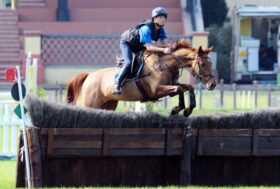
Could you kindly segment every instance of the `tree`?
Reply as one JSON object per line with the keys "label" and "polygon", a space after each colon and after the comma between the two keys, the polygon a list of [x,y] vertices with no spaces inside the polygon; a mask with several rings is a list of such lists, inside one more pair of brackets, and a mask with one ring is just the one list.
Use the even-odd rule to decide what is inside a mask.
{"label": "tree", "polygon": [[202,10],[203,15],[204,25],[206,28],[214,24],[220,26],[222,26],[227,16],[228,8],[225,2],[225,0],[201,0]]}
{"label": "tree", "polygon": [[232,26],[228,25],[224,27],[218,27],[217,25],[213,25],[206,30],[209,32],[209,47],[213,46],[215,48],[212,50],[217,52],[217,68],[219,79],[224,79],[225,84],[226,83],[230,83],[231,69],[231,60],[230,56],[232,45],[231,46],[232,38]]}

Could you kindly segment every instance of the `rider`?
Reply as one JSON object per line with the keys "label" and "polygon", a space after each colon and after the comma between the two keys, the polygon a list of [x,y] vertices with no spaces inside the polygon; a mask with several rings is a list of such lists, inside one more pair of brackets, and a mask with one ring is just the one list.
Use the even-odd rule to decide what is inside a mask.
{"label": "rider", "polygon": [[[132,60],[132,53],[137,53],[145,49],[151,52],[160,52],[166,54],[171,54],[171,47],[167,47],[167,37],[166,33],[164,29],[164,25],[167,18],[168,14],[165,8],[161,7],[156,7],[152,12],[151,21],[145,22],[139,25],[132,29],[126,31],[122,34],[120,42],[120,46],[123,58],[124,58],[125,65],[120,71],[115,80],[115,86],[112,93],[115,95],[120,95],[122,91],[121,85],[123,81],[129,72],[131,68]],[[160,40],[163,46],[161,47],[155,43]]]}

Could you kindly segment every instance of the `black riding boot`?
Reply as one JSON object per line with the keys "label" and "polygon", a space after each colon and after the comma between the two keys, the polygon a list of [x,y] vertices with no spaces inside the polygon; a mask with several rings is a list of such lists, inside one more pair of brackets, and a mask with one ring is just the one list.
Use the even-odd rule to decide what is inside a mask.
{"label": "black riding boot", "polygon": [[122,90],[121,86],[123,81],[125,78],[126,77],[128,68],[126,67],[124,67],[119,73],[115,81],[115,85],[112,93],[115,95],[119,96],[120,94],[121,96]]}

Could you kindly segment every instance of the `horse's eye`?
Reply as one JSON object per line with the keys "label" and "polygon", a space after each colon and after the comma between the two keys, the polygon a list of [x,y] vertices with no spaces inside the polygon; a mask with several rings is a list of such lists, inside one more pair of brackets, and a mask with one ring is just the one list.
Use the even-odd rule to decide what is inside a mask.
{"label": "horse's eye", "polygon": [[205,67],[206,64],[203,62],[199,65],[202,67]]}

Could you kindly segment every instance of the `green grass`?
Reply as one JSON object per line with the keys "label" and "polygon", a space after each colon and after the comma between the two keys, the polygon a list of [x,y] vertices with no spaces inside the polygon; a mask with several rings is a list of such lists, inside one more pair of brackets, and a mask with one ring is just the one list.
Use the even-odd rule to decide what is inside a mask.
{"label": "green grass", "polygon": [[0,161],[0,188],[3,189],[10,189],[15,187],[15,183],[16,169],[16,161]]}

